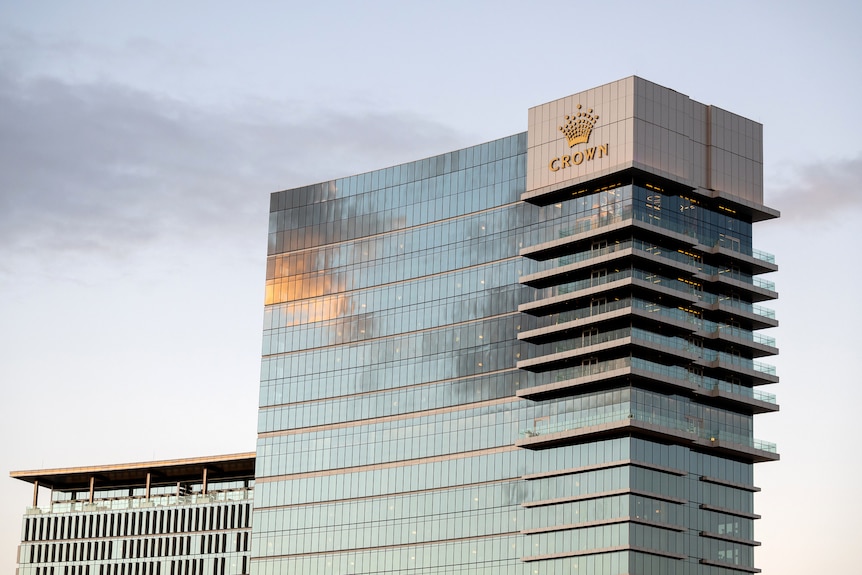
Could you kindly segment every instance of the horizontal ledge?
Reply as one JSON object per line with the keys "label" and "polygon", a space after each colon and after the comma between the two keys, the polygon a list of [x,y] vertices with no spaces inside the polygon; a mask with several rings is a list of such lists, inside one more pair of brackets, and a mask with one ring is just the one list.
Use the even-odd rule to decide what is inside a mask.
{"label": "horizontal ledge", "polygon": [[742,211],[751,216],[754,222],[757,222],[780,217],[780,211],[760,203],[749,200],[737,195],[720,190],[701,188],[696,188],[695,193],[715,199],[722,200],[722,203],[730,204],[739,211]]}
{"label": "horizontal ledge", "polygon": [[681,505],[688,503],[686,499],[677,498],[657,493],[628,488],[593,493],[531,502],[522,502],[521,506],[527,508],[546,506],[586,500],[595,499],[628,494],[641,496]]}
{"label": "horizontal ledge", "polygon": [[709,403],[717,401],[734,404],[738,410],[741,406],[755,414],[776,412],[780,409],[777,403],[719,388],[706,388],[676,376],[657,372],[637,366],[624,366],[593,373],[582,374],[565,380],[519,389],[514,394],[521,399],[541,400],[547,397],[575,394],[586,386],[602,383],[610,386],[616,380],[630,376],[653,383],[658,382],[689,393],[701,404],[705,399]]}
{"label": "horizontal ledge", "polygon": [[566,195],[571,196],[570,190],[590,184],[592,188],[610,185],[624,186],[631,183],[633,169],[637,163],[624,160],[610,167],[598,170],[560,182],[551,183],[534,187],[526,190],[519,196],[522,201],[541,206],[549,205],[558,200],[557,196]]}
{"label": "horizontal ledge", "polygon": [[[569,292],[536,300],[519,305],[518,311],[529,313],[538,309],[552,307],[578,299],[585,299],[589,296],[611,291],[628,286],[663,295],[673,299],[702,307],[714,304],[703,304],[697,295],[663,284],[650,282],[640,277],[630,275],[601,283],[584,286]],[[554,283],[547,286],[536,286],[539,287],[553,287]],[[524,282],[520,282],[524,285],[529,285]],[[764,317],[756,314],[758,318]]]}
{"label": "horizontal ledge", "polygon": [[[582,425],[516,440],[514,445],[519,448],[534,450],[550,449],[557,446],[583,443],[601,437],[609,437],[632,434],[659,438],[700,451],[718,453],[724,456],[738,458],[744,461],[755,462],[777,461],[781,458],[777,453],[749,445],[723,440],[719,437],[702,437],[681,429],[630,417],[622,419],[616,419],[590,425]],[[571,423],[577,426],[577,421]]]}
{"label": "horizontal ledge", "polygon": [[662,523],[635,516],[625,516],[617,518],[554,526],[522,530],[521,533],[527,535],[561,531],[576,530],[591,527],[631,522],[668,530],[680,532],[684,532],[688,529],[682,526]]}
{"label": "horizontal ledge", "polygon": [[702,481],[727,486],[739,489],[754,492],[758,492],[762,490],[758,487],[742,483],[730,481],[710,476],[702,476],[699,481]]}
{"label": "horizontal ledge", "polygon": [[629,545],[621,545],[612,547],[598,548],[580,551],[563,552],[551,554],[522,557],[521,561],[526,562],[530,562],[555,559],[591,555],[621,551],[633,551],[675,559],[682,560],[686,559],[685,555],[667,552],[649,548],[638,547]]}
{"label": "horizontal ledge", "polygon": [[757,568],[731,564],[724,562],[716,561],[705,559],[701,559],[700,564],[720,567],[723,568],[750,573],[759,573],[762,571]]}
{"label": "horizontal ledge", "polygon": [[537,316],[550,315],[553,311],[542,313],[547,308],[564,307],[572,301],[592,295],[631,285],[633,277],[626,277],[602,284],[588,287],[571,292],[520,304],[518,307],[519,312]]}
{"label": "horizontal ledge", "polygon": [[706,253],[716,255],[720,255],[743,262],[749,265],[755,273],[766,273],[778,271],[779,267],[776,263],[767,261],[745,253],[731,249],[722,245],[708,246],[699,244],[694,247]]}
{"label": "horizontal ledge", "polygon": [[759,546],[762,544],[758,541],[745,539],[717,533],[705,531],[700,531],[699,535],[703,537],[725,541],[731,542],[748,546]]}
{"label": "horizontal ledge", "polygon": [[626,459],[615,461],[559,470],[550,471],[526,475],[521,478],[528,481],[549,477],[573,474],[588,471],[618,467],[629,465],[654,470],[681,476],[687,475],[687,472],[682,470],[631,459]]}
{"label": "horizontal ledge", "polygon": [[540,284],[538,287],[549,285],[555,285],[561,283],[557,278],[563,277],[578,271],[591,268],[598,265],[633,256],[635,248],[632,246],[603,254],[597,254],[591,257],[587,257],[581,260],[525,275],[519,277],[519,283],[527,285]]}
{"label": "horizontal ledge", "polygon": [[761,519],[759,514],[735,510],[723,507],[709,505],[707,504],[700,504],[700,509],[731,515],[754,520]]}

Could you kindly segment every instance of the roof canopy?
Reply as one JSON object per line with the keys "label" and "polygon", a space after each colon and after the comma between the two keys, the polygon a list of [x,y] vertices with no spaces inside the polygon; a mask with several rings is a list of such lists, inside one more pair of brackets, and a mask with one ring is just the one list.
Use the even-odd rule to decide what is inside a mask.
{"label": "roof canopy", "polygon": [[94,478],[94,484],[97,489],[144,487],[147,482],[147,475],[150,474],[151,485],[172,484],[179,482],[201,481],[205,469],[209,481],[224,481],[254,478],[255,460],[255,452],[237,454],[161,461],[29,471],[11,471],[10,477],[60,491],[88,490],[90,486],[90,479]]}

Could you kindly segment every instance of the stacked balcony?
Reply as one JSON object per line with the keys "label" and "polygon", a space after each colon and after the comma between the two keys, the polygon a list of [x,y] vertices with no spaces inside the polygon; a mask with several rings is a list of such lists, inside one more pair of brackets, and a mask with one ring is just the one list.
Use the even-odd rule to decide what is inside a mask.
{"label": "stacked balcony", "polygon": [[[757,276],[778,269],[771,255],[722,241],[707,246],[691,235],[633,215],[569,234],[522,250],[521,256],[545,263],[543,271],[521,277],[522,284],[535,288],[536,299],[519,307],[521,312],[538,317],[539,327],[520,333],[518,339],[535,345],[529,357],[518,362],[518,368],[539,374],[536,385],[520,390],[517,395],[527,400],[544,401],[601,390],[629,387],[686,397],[692,402],[748,416],[779,410],[775,397],[756,388],[779,381],[774,368],[761,359],[778,353],[773,339],[757,331],[778,325],[774,312],[761,304],[777,297],[773,283]],[[631,408],[593,420],[548,420],[541,427],[525,430],[516,445],[528,449],[543,449],[563,444],[592,441],[609,436],[634,435],[687,445],[694,449],[748,462],[778,460],[775,446],[743,434],[726,433],[688,420],[660,417]]]}

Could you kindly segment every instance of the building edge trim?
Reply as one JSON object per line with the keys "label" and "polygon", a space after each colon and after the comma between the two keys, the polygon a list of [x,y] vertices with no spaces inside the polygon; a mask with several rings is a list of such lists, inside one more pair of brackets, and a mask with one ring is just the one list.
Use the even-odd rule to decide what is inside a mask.
{"label": "building edge trim", "polygon": [[629,545],[622,545],[613,547],[597,548],[580,551],[563,552],[551,554],[522,557],[521,562],[530,562],[563,558],[602,554],[623,551],[632,551],[679,560],[683,560],[687,558],[685,555],[662,551],[655,549],[640,547]]}
{"label": "building edge trim", "polygon": [[760,492],[761,488],[752,485],[726,480],[720,478],[709,476],[701,476],[700,481],[731,487],[752,492]]}
{"label": "building edge trim", "polygon": [[536,473],[522,476],[522,479],[529,481],[539,479],[564,475],[569,475],[582,472],[603,469],[625,466],[629,465],[668,473],[680,476],[684,476],[688,474],[686,471],[674,468],[632,459],[622,459],[609,462],[596,464],[573,468]]}
{"label": "building edge trim", "polygon": [[522,502],[521,506],[527,508],[546,506],[585,500],[596,499],[627,494],[638,495],[671,503],[683,505],[689,502],[687,500],[657,493],[628,488],[619,489],[580,495],[530,502]]}

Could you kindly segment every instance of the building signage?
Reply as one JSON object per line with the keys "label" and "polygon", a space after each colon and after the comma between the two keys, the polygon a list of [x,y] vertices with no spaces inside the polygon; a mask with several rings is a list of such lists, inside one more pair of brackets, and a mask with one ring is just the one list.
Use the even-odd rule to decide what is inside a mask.
{"label": "building signage", "polygon": [[[578,144],[588,144],[593,127],[600,116],[593,114],[592,107],[585,112],[578,111],[576,115],[566,117],[566,125],[558,127],[565,137],[570,148],[572,148]],[[579,165],[586,161],[591,161],[596,158],[601,158],[608,154],[608,143],[591,147],[568,154],[553,158],[549,164],[550,171],[555,172],[573,165]],[[577,104],[577,109],[581,110],[581,105]]]}

